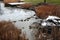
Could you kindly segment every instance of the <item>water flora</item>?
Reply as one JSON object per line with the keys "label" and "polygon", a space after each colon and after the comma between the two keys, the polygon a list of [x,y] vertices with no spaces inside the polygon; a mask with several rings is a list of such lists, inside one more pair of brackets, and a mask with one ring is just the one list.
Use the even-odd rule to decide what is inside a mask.
{"label": "water flora", "polygon": [[0,40],[26,40],[23,36],[19,36],[21,35],[21,29],[17,29],[15,26],[15,24],[14,26],[12,22],[1,21],[0,24]]}

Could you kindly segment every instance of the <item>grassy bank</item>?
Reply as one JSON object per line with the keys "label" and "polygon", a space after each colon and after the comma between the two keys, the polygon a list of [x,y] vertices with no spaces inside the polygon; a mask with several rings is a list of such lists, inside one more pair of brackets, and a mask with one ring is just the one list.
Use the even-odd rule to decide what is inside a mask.
{"label": "grassy bank", "polygon": [[36,4],[44,1],[42,0],[25,0],[26,2],[30,2],[34,4]]}
{"label": "grassy bank", "polygon": [[47,0],[48,3],[59,4],[60,4],[60,0]]}
{"label": "grassy bank", "polygon": [[[41,3],[39,2],[44,2],[44,0],[24,0],[27,2],[32,2],[34,4]],[[60,0],[47,0],[47,3],[59,4],[60,4]]]}

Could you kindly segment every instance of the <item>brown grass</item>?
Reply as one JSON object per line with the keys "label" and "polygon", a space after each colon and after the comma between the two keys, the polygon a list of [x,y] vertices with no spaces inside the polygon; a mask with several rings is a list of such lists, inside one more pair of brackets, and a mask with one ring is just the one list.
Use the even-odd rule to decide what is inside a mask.
{"label": "brown grass", "polygon": [[28,3],[17,5],[20,6],[22,8],[27,9],[33,6],[31,5],[33,4]]}
{"label": "brown grass", "polygon": [[36,15],[40,18],[47,18],[49,15],[56,16],[60,17],[60,6],[54,5],[42,5],[35,7]]}
{"label": "brown grass", "polygon": [[5,4],[6,3],[14,3],[20,1],[18,0],[3,0]]}
{"label": "brown grass", "polygon": [[12,22],[1,21],[0,24],[0,40],[27,40],[19,35],[21,35],[21,29],[17,29],[12,23]]}

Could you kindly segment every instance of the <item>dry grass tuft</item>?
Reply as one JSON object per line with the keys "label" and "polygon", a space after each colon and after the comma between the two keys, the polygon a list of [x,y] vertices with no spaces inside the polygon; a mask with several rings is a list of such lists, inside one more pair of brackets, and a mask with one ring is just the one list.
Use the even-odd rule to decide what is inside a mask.
{"label": "dry grass tuft", "polygon": [[36,15],[40,18],[47,18],[50,14],[52,16],[56,16],[60,17],[60,6],[54,5],[41,5],[36,7],[35,6]]}
{"label": "dry grass tuft", "polygon": [[1,21],[0,24],[0,40],[27,40],[19,35],[21,35],[21,29],[17,29],[12,23],[12,22]]}

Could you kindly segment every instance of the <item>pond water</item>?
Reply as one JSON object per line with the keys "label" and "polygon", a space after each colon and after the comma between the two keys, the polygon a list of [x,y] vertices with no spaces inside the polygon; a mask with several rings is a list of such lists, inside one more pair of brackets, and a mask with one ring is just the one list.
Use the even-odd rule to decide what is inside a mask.
{"label": "pond water", "polygon": [[[34,36],[31,30],[29,29],[29,27],[33,22],[36,22],[39,21],[39,19],[36,19],[33,16],[36,13],[33,11],[32,10],[21,9],[21,8],[4,7],[4,3],[0,3],[0,21],[5,20],[5,21],[12,21],[15,25],[18,28],[22,29],[22,32],[25,33],[26,36],[29,40],[35,40]],[[30,18],[30,19],[27,19],[27,18]],[[35,16],[36,17],[36,16]],[[31,17],[31,18],[30,18]]]}

